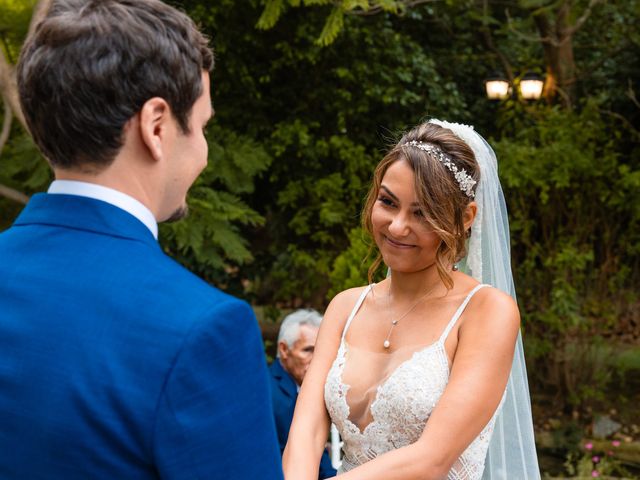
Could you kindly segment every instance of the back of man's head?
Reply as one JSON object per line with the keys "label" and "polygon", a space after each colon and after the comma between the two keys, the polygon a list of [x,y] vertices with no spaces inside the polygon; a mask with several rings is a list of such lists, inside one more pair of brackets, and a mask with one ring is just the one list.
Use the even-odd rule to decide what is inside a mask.
{"label": "back of man's head", "polygon": [[194,103],[202,92],[202,71],[213,68],[213,54],[206,39],[186,15],[158,0],[54,0],[50,10],[23,47],[18,66],[18,84],[22,108],[30,130],[37,144],[52,166],[63,169],[102,170],[112,162],[123,144],[123,127],[151,97],[160,97],[167,101],[176,120],[184,133],[188,133],[188,118]]}

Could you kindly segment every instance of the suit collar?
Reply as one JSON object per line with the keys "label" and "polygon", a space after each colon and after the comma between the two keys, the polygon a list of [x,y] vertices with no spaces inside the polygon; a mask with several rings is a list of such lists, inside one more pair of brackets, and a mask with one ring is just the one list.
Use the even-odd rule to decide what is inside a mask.
{"label": "suit collar", "polygon": [[129,213],[145,224],[157,240],[158,234],[158,229],[157,222],[152,212],[143,204],[135,198],[123,192],[101,185],[82,181],[68,180],[54,180],[47,191],[51,194],[61,194],[76,195],[104,201],[122,209]]}
{"label": "suit collar", "polygon": [[293,378],[282,366],[280,361],[277,357],[272,364],[271,369],[274,377],[278,382],[279,387],[289,396],[296,399],[298,393],[298,389],[296,384]]}
{"label": "suit collar", "polygon": [[105,235],[141,241],[157,247],[157,243],[153,235],[143,223],[131,214],[115,206],[103,201],[81,196],[61,194],[35,194],[13,224],[17,226],[36,225],[44,225],[57,226],[92,232]]}

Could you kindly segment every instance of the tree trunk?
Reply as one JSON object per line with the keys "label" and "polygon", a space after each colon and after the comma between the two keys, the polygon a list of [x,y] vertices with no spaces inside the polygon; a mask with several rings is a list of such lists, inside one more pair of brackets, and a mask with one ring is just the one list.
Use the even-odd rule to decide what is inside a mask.
{"label": "tree trunk", "polygon": [[26,129],[26,123],[20,107],[18,91],[16,80],[15,68],[8,62],[4,53],[0,49],[0,97],[7,102],[13,114]]}
{"label": "tree trunk", "polygon": [[[602,0],[590,0],[579,16],[570,10],[576,5],[571,0],[564,0],[556,10],[549,9],[541,10],[534,14],[534,20],[538,29],[544,52],[547,69],[547,79],[544,96],[550,102],[556,94],[560,94],[560,103],[568,108],[572,106],[576,97],[577,72],[573,47],[573,38],[576,33],[588,20],[594,8],[605,2]],[[570,18],[575,18],[574,23],[570,22]]]}
{"label": "tree trunk", "polygon": [[534,19],[541,38],[547,68],[544,95],[548,102],[554,101],[556,95],[560,95],[560,103],[567,108],[571,108],[576,97],[576,67],[573,49],[573,31],[572,26],[568,24],[569,7],[568,3],[564,3],[559,9],[554,23],[546,11],[535,15]]}
{"label": "tree trunk", "polygon": [[[15,67],[9,63],[4,52],[0,48],[0,96],[5,104],[5,112],[3,122],[2,134],[0,136],[0,154],[8,138],[11,121],[11,116],[15,116],[28,133],[28,129],[20,104],[16,76]],[[44,16],[51,5],[52,0],[39,0],[34,9],[29,28],[29,36],[34,31],[36,26]],[[0,195],[20,203],[27,203],[29,197],[23,193],[4,185],[0,185]]]}

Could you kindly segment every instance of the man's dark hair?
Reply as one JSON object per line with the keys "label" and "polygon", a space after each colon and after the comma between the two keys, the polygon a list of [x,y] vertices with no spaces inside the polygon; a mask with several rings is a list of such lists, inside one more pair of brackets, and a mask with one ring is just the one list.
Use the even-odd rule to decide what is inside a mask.
{"label": "man's dark hair", "polygon": [[53,166],[64,168],[103,169],[111,163],[122,146],[124,126],[150,98],[161,97],[167,101],[184,134],[189,132],[188,121],[193,105],[202,92],[202,72],[213,68],[213,54],[206,39],[187,15],[157,0],[55,0],[47,14],[24,45],[17,69],[20,100],[28,126],[38,146]]}

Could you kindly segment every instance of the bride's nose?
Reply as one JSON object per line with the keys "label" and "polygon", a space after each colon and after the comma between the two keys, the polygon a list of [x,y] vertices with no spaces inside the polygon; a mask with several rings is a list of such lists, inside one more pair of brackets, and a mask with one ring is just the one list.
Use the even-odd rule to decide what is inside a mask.
{"label": "bride's nose", "polygon": [[393,235],[394,237],[399,238],[406,236],[409,232],[409,222],[406,214],[402,212],[397,212],[392,218],[388,228],[389,233]]}

